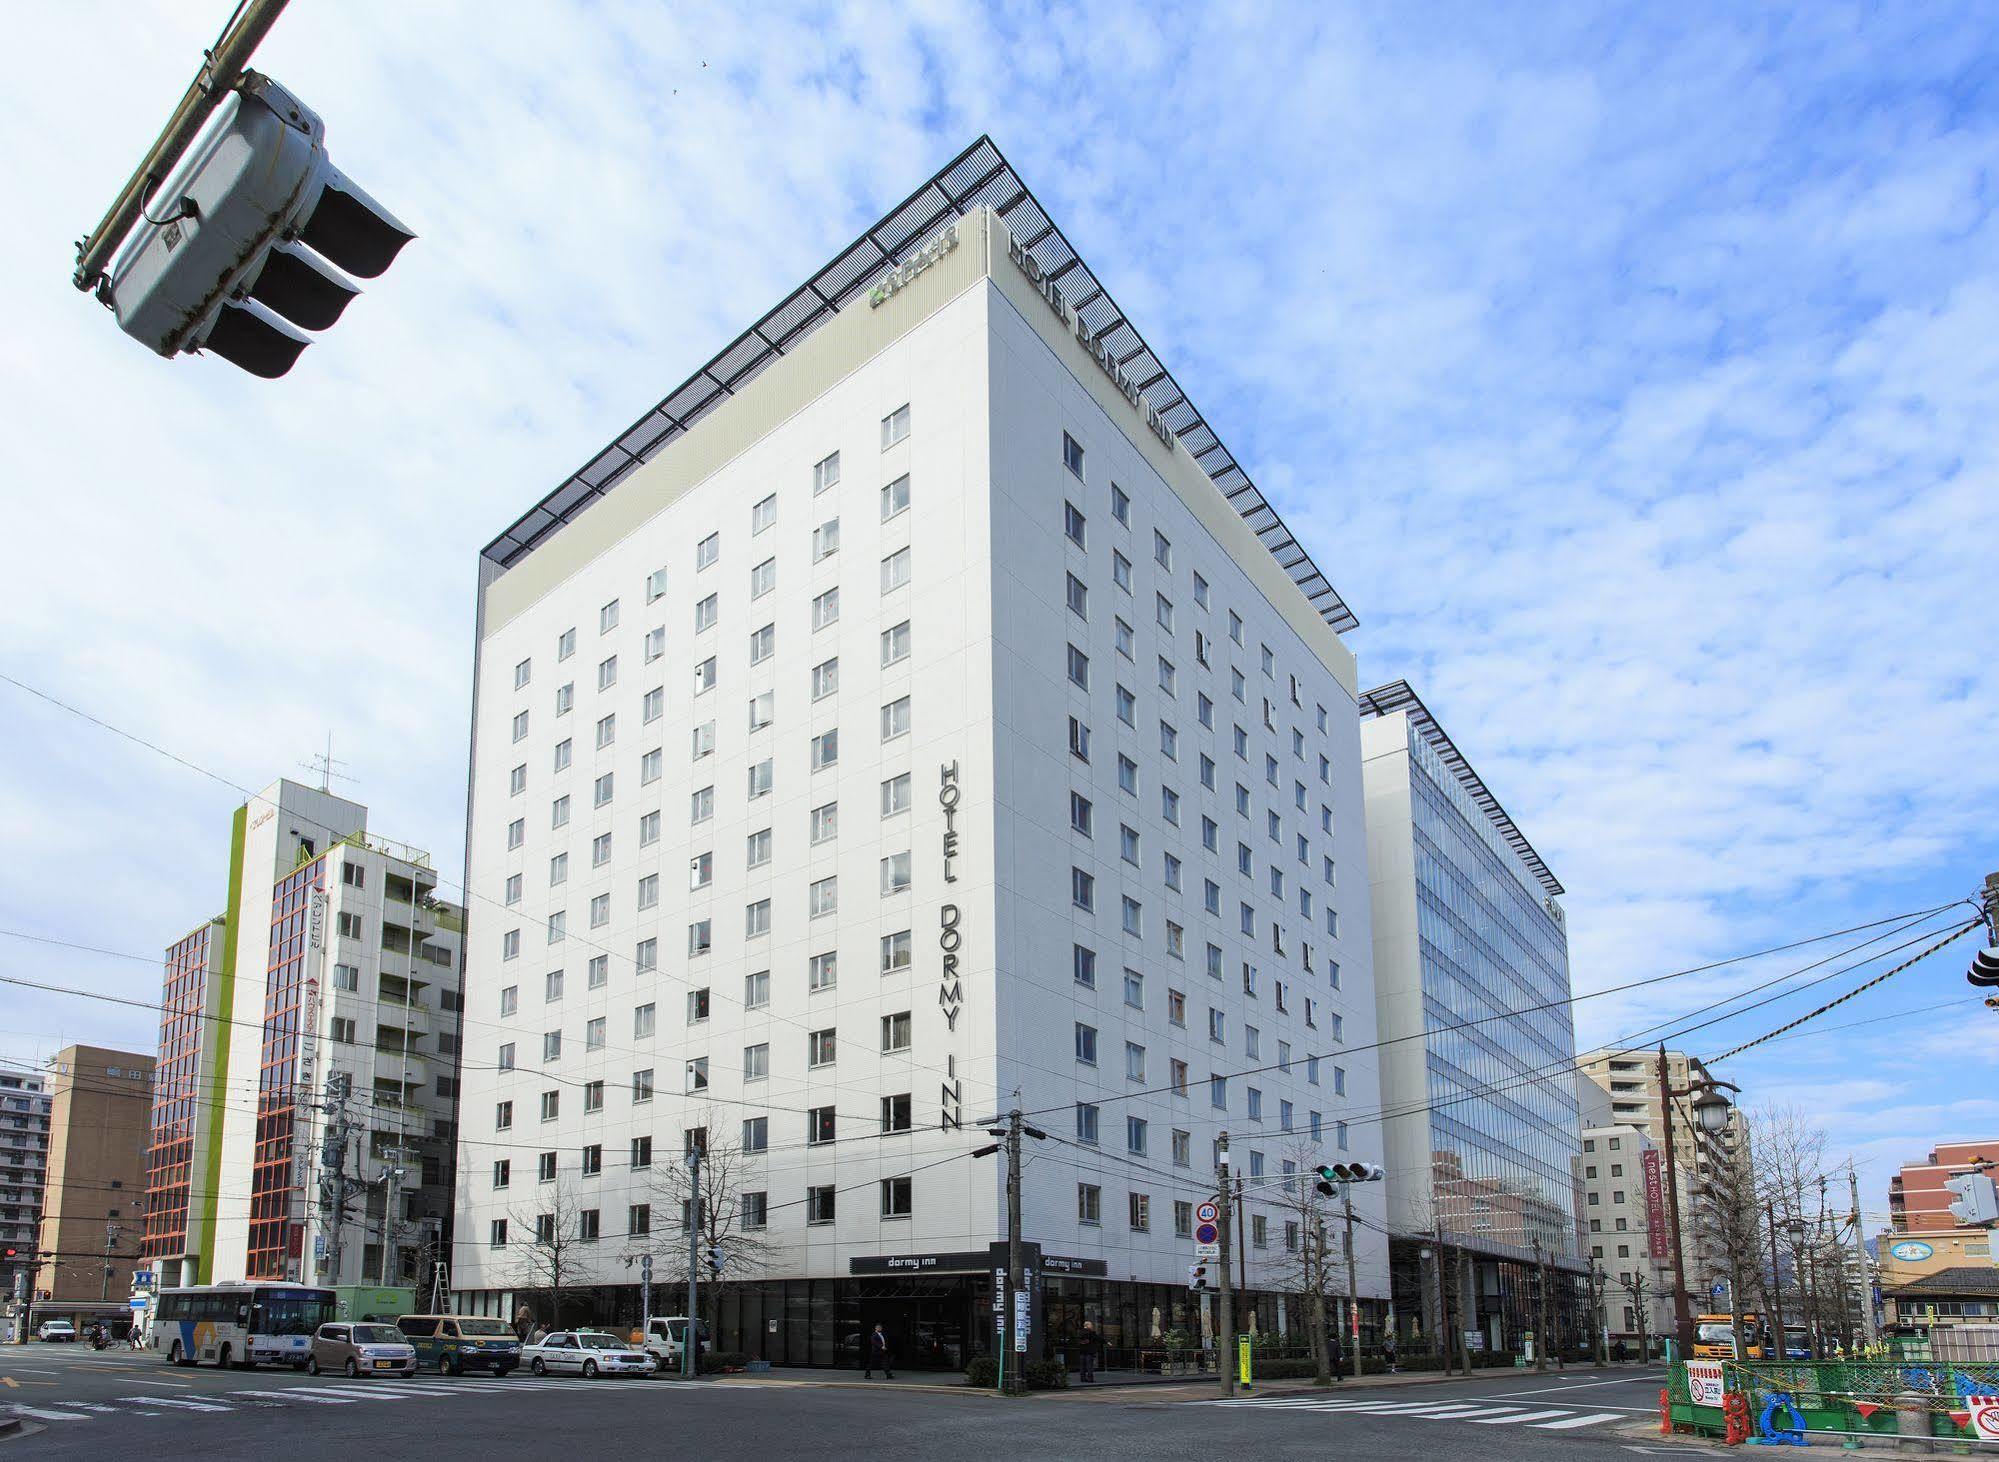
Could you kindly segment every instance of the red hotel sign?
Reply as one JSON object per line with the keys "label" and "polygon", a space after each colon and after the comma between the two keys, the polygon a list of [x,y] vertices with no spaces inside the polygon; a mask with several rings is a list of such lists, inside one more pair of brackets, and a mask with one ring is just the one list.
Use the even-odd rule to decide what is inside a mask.
{"label": "red hotel sign", "polygon": [[1667,1239],[1662,1174],[1662,1154],[1657,1148],[1645,1150],[1641,1155],[1648,1231],[1648,1256],[1655,1259],[1669,1257]]}

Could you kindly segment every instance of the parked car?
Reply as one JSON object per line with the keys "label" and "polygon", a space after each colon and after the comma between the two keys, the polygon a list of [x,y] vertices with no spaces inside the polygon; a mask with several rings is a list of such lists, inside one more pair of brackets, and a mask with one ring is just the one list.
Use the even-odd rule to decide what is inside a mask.
{"label": "parked car", "polygon": [[644,1350],[603,1332],[585,1331],[555,1331],[522,1349],[522,1357],[537,1376],[559,1373],[574,1373],[593,1380],[601,1374],[652,1375],[658,1370],[655,1358]]}
{"label": "parked car", "polygon": [[312,1340],[306,1369],[315,1376],[327,1371],[341,1371],[351,1379],[360,1375],[394,1374],[413,1378],[418,1370],[417,1352],[397,1326],[380,1323],[322,1323]]}
{"label": "parked car", "polygon": [[44,1342],[73,1342],[77,1340],[78,1333],[72,1322],[66,1319],[51,1319],[40,1324],[37,1331],[38,1339]]}
{"label": "parked car", "polygon": [[514,1330],[503,1321],[489,1317],[446,1315],[407,1315],[395,1322],[406,1339],[414,1346],[420,1364],[429,1363],[448,1376],[481,1369],[503,1377],[522,1362],[522,1347]]}

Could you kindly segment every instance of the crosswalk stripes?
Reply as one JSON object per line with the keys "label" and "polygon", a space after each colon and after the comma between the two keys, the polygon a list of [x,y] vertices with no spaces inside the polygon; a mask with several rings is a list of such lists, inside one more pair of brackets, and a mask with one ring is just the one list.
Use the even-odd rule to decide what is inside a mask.
{"label": "crosswalk stripes", "polygon": [[1337,1399],[1314,1395],[1299,1396],[1241,1397],[1197,1401],[1185,1404],[1295,1414],[1350,1415],[1426,1421],[1451,1421],[1488,1426],[1522,1426],[1550,1430],[1575,1430],[1628,1419],[1626,1413],[1613,1411],[1580,1411],[1565,1407],[1541,1407],[1468,1398],[1451,1401],[1376,1399]]}
{"label": "crosswalk stripes", "polygon": [[563,1391],[669,1391],[671,1385],[640,1377],[589,1379],[551,1376],[496,1379],[485,1382],[371,1377],[343,1385],[311,1383],[202,1393],[200,1397],[142,1395],[112,1398],[112,1404],[65,1400],[36,1405],[0,1405],[0,1414],[13,1414],[34,1422],[57,1424],[88,1421],[98,1416],[136,1413],[151,1416],[209,1414],[297,1405],[306,1407],[363,1405],[373,1402],[412,1402],[524,1392]]}

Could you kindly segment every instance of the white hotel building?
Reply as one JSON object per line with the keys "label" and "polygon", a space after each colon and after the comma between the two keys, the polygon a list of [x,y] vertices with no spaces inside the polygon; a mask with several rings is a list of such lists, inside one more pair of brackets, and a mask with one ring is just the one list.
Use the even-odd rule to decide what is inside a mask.
{"label": "white hotel building", "polygon": [[[905,1364],[954,1366],[991,1346],[989,1246],[1006,1238],[1005,1175],[981,1124],[1017,1104],[1047,1136],[1027,1143],[1023,1234],[1043,1256],[1037,1338],[1057,1346],[1091,1317],[1118,1347],[1202,1325],[1187,1287],[1193,1206],[1214,1191],[1216,1138],[1225,1130],[1246,1188],[1246,1276],[1262,1327],[1277,1326],[1287,1243],[1280,1174],[1309,1157],[1380,1160],[1379,1097],[1354,658],[1338,636],[1351,615],[987,139],[982,139],[484,551],[481,566],[468,842],[471,897],[454,1287],[463,1306],[508,1316],[536,1294],[537,1234],[559,1233],[570,1318],[627,1324],[639,1315],[637,1255],[655,1256],[655,1313],[679,1313],[689,1244],[666,1171],[694,1141],[741,1153],[717,1344],[789,1364],[842,1362],[879,1319]],[[1359,1290],[1387,1296],[1381,1193],[1360,1190]]]}

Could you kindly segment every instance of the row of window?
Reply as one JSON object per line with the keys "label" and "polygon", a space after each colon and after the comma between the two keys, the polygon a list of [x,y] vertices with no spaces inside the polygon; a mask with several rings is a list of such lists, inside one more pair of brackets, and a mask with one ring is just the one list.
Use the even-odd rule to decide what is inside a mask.
{"label": "row of window", "polygon": [[[574,1235],[558,1236],[556,1213],[536,1214],[534,1242],[547,1247],[565,1236],[581,1242],[594,1242],[603,1237],[601,1208],[578,1209]],[[909,1219],[913,1213],[913,1183],[908,1176],[881,1179],[879,1185],[881,1219]],[[807,1186],[803,1201],[808,1226],[833,1224],[837,1210],[837,1191],[833,1184]],[[744,1231],[760,1231],[769,1225],[770,1208],[768,1191],[756,1190],[739,1194],[736,1224]],[[639,1203],[628,1205],[626,1235],[636,1237],[652,1234],[652,1204]],[[512,1242],[509,1218],[490,1219],[488,1245],[493,1249],[504,1249]],[[683,1211],[681,1229],[687,1229],[690,1216]]]}
{"label": "row of window", "polygon": [[[905,1011],[881,1016],[881,1051],[886,1054],[904,1053],[911,1049],[911,1012]],[[838,1038],[834,1027],[807,1032],[807,1067],[826,1068],[836,1063]],[[746,1083],[767,1079],[770,1073],[770,1045],[766,1042],[744,1046],[742,1073]],[[597,1016],[584,1022],[584,1048],[587,1053],[605,1049],[607,1017]],[[688,1092],[708,1089],[709,1058],[705,1055],[687,1061]],[[564,1040],[562,1030],[545,1031],[542,1038],[542,1061],[545,1066],[562,1060]],[[653,1033],[655,1005],[638,1006],[634,1021],[634,1037],[645,1038]],[[699,1022],[708,1019],[708,989],[689,991],[690,1024],[698,1022],[692,1007],[700,1003]],[[505,1072],[516,1068],[517,1043],[505,1042],[498,1047],[498,1069]],[[589,1084],[601,1092],[602,1081]]]}

